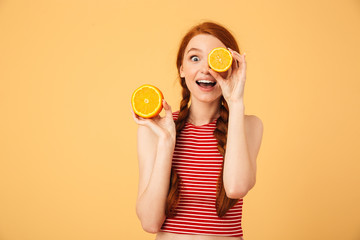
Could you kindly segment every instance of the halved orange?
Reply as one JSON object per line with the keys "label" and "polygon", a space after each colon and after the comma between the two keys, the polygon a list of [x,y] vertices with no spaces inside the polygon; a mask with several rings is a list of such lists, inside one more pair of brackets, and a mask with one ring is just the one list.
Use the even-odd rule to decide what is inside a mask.
{"label": "halved orange", "polygon": [[141,117],[146,118],[150,118],[154,117],[160,113],[162,109],[162,102],[163,98],[164,98],[162,93],[159,89],[152,85],[146,84],[143,85],[139,87],[133,92],[131,101],[132,107],[135,113]]}
{"label": "halved orange", "polygon": [[229,50],[225,49],[227,48],[220,47],[219,48],[215,48],[209,53],[208,58],[208,63],[212,70],[219,72],[224,72],[228,70],[231,67],[233,59],[232,55]]}

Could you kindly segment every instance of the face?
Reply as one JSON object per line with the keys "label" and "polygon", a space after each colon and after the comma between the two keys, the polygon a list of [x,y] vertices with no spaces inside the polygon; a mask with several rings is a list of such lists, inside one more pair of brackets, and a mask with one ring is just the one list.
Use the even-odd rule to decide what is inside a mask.
{"label": "face", "polygon": [[[197,100],[203,102],[211,102],[216,101],[220,98],[222,93],[219,85],[209,71],[208,60],[208,55],[211,51],[213,49],[217,47],[226,47],[219,39],[211,35],[207,34],[201,34],[197,35],[190,40],[185,50],[182,64],[180,68],[180,75],[182,78],[185,77],[185,81],[187,86],[191,93],[192,101]],[[227,72],[223,72],[225,73],[220,73],[225,79]]]}

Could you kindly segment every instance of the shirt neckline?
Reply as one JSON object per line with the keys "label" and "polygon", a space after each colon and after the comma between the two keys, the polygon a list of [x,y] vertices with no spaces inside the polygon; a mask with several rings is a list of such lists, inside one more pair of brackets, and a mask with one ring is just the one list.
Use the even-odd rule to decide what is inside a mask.
{"label": "shirt neckline", "polygon": [[211,122],[206,124],[200,125],[195,125],[187,121],[185,123],[194,127],[197,128],[205,127],[213,124],[216,123],[217,119],[216,119]]}

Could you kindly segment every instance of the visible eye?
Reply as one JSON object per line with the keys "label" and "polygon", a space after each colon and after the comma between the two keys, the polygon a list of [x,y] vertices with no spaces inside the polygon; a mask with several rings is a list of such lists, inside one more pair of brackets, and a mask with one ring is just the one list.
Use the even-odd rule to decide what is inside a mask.
{"label": "visible eye", "polygon": [[198,57],[195,55],[194,55],[189,58],[193,61],[199,61],[200,60],[199,57]]}

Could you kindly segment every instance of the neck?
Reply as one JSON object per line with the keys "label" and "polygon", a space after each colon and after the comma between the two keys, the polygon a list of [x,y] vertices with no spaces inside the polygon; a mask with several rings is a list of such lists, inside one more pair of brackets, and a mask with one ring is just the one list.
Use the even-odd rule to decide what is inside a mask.
{"label": "neck", "polygon": [[188,121],[194,125],[198,126],[210,123],[216,119],[220,116],[220,110],[219,106],[220,102],[220,98],[219,101],[215,101],[211,103],[206,103],[198,101],[191,101],[190,110],[188,118]]}

